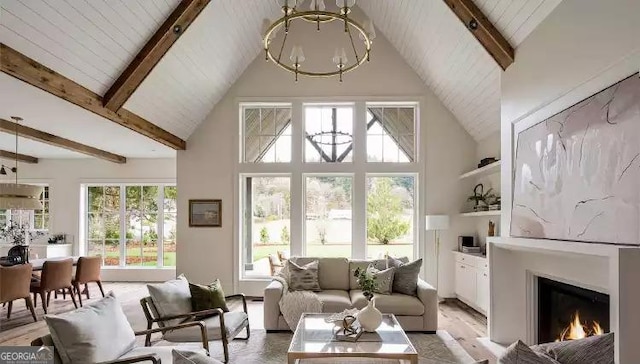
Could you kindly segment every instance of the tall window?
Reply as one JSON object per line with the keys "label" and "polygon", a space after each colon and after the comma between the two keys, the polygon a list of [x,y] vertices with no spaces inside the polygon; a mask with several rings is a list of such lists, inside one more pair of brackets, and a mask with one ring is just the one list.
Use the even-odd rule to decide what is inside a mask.
{"label": "tall window", "polygon": [[352,178],[344,176],[307,176],[305,180],[305,237],[306,255],[322,257],[351,257],[352,205]]}
{"label": "tall window", "polygon": [[87,209],[86,230],[88,255],[103,257],[104,265],[111,266],[144,267],[175,266],[175,242],[176,191],[175,186],[157,185],[97,185],[86,187],[87,197]]}
{"label": "tall window", "polygon": [[243,235],[245,242],[243,251],[245,266],[245,274],[250,275],[264,275],[270,272],[269,258],[290,254],[290,178],[286,176],[243,176],[243,197],[245,216]]}
{"label": "tall window", "polygon": [[413,259],[418,255],[417,217],[421,214],[418,207],[420,168],[417,142],[417,103],[369,103],[363,102],[317,103],[293,102],[285,104],[240,104],[240,153],[237,167],[240,185],[238,235],[241,254],[241,278],[269,276],[282,258],[290,254],[321,257],[378,258],[388,255]]}
{"label": "tall window", "polygon": [[50,216],[49,209],[49,186],[43,186],[43,191],[40,196],[40,201],[43,205],[43,209],[35,210],[0,210],[0,228],[1,228],[8,224],[13,223],[21,225],[27,225],[31,230],[44,231],[49,231],[49,225]]}

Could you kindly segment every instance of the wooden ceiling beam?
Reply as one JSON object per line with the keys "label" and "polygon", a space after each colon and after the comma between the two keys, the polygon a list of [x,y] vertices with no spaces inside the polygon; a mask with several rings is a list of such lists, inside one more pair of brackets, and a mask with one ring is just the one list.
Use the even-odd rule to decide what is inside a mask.
{"label": "wooden ceiling beam", "polygon": [[0,131],[12,134],[18,133],[19,136],[47,144],[87,155],[112,162],[121,164],[126,163],[126,158],[122,156],[89,146],[64,138],[35,129],[22,125],[17,125],[13,122],[0,118]]}
{"label": "wooden ceiling beam", "polygon": [[444,0],[449,7],[494,59],[504,71],[514,62],[515,56],[515,52],[513,48],[504,37],[474,3],[473,0]]}
{"label": "wooden ceiling beam", "polygon": [[31,156],[19,153],[17,154],[13,152],[2,150],[0,150],[0,158],[9,160],[13,160],[15,161],[16,159],[21,162],[32,164],[37,164],[38,162],[38,158]]}
{"label": "wooden ceiling beam", "polygon": [[0,70],[7,74],[61,98],[78,106],[165,145],[177,150],[183,150],[187,147],[185,141],[135,114],[124,109],[114,112],[104,107],[101,96],[28,57],[0,42]]}
{"label": "wooden ceiling beam", "polygon": [[119,110],[126,102],[175,42],[186,30],[208,4],[211,0],[182,0],[156,32],[149,40],[124,71],[105,94],[103,100],[103,105],[108,109],[115,112]]}

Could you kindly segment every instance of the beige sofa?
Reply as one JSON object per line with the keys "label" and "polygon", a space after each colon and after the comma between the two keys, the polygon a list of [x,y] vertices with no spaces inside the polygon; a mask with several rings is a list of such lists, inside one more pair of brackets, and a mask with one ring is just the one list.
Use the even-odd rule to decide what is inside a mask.
{"label": "beige sofa", "polygon": [[[314,260],[319,260],[319,283],[322,291],[318,292],[319,299],[323,302],[323,311],[331,313],[354,307],[360,309],[366,306],[367,302],[352,273],[359,267],[365,268],[372,262],[363,260],[349,260],[345,258],[326,258],[294,257],[290,259],[299,264],[305,264]],[[418,280],[417,296],[412,296],[396,293],[389,295],[374,294],[376,306],[382,313],[394,313],[405,331],[435,332],[437,328],[438,308],[438,300],[435,288],[422,280]],[[283,291],[282,283],[273,280],[264,291],[264,323],[266,331],[275,331],[290,330],[281,313],[279,306],[279,301]]]}

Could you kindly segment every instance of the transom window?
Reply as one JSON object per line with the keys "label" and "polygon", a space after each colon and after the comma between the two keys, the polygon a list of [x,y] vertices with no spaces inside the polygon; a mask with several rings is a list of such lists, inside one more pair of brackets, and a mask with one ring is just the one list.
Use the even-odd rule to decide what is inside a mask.
{"label": "transom window", "polygon": [[240,278],[266,277],[274,273],[282,259],[292,254],[320,257],[377,258],[388,256],[415,258],[418,254],[418,238],[417,227],[420,169],[416,145],[417,103],[386,103],[346,102],[334,104],[322,104],[293,101],[285,107],[280,104],[241,105],[240,152],[238,168],[240,222],[237,226],[241,256]]}

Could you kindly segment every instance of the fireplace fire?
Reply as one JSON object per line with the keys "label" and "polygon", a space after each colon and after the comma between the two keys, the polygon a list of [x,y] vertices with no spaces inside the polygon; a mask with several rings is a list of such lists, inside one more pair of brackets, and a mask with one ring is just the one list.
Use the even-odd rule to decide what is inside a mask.
{"label": "fireplace fire", "polygon": [[538,343],[573,340],[609,332],[609,295],[538,276],[538,328]]}
{"label": "fireplace fire", "polygon": [[601,327],[598,321],[593,321],[590,323],[581,323],[580,316],[577,310],[573,315],[573,317],[570,323],[562,332],[556,341],[562,341],[580,339],[585,338],[591,336],[604,334],[604,331]]}

